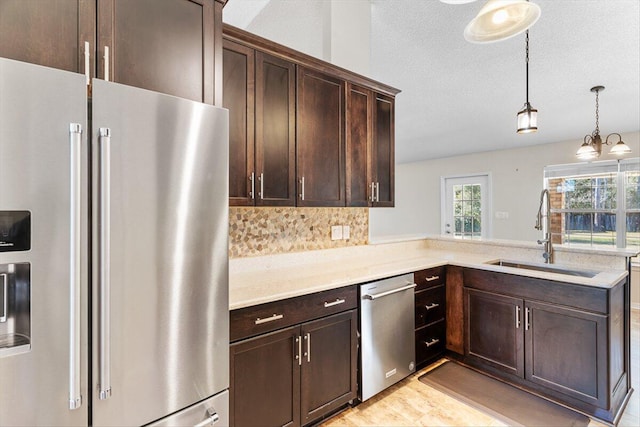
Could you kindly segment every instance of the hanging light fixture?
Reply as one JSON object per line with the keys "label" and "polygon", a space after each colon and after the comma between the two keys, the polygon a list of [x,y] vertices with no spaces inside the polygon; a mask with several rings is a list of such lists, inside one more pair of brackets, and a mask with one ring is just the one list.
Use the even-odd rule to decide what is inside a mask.
{"label": "hanging light fixture", "polygon": [[522,110],[517,113],[517,133],[521,134],[537,132],[537,110],[531,107],[528,97],[529,93],[529,30],[527,30],[525,40],[526,38],[526,101]]}
{"label": "hanging light fixture", "polygon": [[[601,155],[602,149],[602,145],[613,145],[613,146],[609,153],[620,156],[631,153],[631,149],[623,142],[620,133],[612,133],[607,136],[603,143],[599,128],[599,92],[603,91],[606,87],[602,86],[596,86],[591,88],[591,92],[595,92],[596,96],[596,127],[592,134],[585,136],[582,144],[576,153],[576,156],[581,160],[592,160],[597,158]],[[614,140],[610,141],[608,140],[612,137],[617,137],[618,141],[614,144]]]}
{"label": "hanging light fixture", "polygon": [[477,15],[467,26],[464,31],[464,36],[467,41],[474,43],[489,43],[504,40],[517,35],[527,30],[536,23],[541,14],[541,9],[537,4],[531,3],[527,0],[489,0],[482,8]]}

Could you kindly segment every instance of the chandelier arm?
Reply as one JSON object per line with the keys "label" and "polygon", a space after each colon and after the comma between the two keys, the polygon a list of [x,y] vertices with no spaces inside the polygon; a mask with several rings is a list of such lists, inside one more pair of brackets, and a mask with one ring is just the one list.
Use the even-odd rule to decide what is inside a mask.
{"label": "chandelier arm", "polygon": [[615,143],[619,142],[622,142],[622,138],[620,134],[618,133],[612,133],[607,136],[605,141],[604,144],[607,145],[612,145],[614,144],[613,140],[612,142],[609,142],[609,138],[614,135],[615,135],[618,137],[618,141]]}

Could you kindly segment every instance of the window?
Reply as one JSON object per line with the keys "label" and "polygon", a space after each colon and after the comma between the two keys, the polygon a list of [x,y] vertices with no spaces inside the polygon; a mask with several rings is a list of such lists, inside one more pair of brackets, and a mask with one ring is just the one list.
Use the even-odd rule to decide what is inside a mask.
{"label": "window", "polygon": [[467,238],[471,239],[485,237],[489,237],[489,228],[490,228],[488,211],[489,189],[489,174],[482,175],[447,177],[441,178],[442,196],[442,233],[459,238]]}
{"label": "window", "polygon": [[545,168],[545,187],[550,191],[551,211],[551,230],[553,242],[572,245],[623,247],[640,247],[640,189],[639,174],[640,158],[617,161],[605,161],[582,164],[550,166]]}

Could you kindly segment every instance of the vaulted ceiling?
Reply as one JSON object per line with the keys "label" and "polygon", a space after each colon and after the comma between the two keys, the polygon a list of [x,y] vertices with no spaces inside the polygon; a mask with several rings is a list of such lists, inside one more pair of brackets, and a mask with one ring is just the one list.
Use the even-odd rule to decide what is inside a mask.
{"label": "vaulted ceiling", "polygon": [[[539,130],[536,134],[516,135],[516,114],[525,102],[525,47],[524,34],[504,41],[490,44],[471,44],[463,39],[463,30],[484,4],[484,0],[461,5],[446,4],[436,0],[363,0],[371,4],[370,59],[370,77],[403,90],[397,97],[396,118],[396,158],[399,163],[570,140],[576,140],[576,150],[583,137],[595,129],[595,96],[589,89],[597,84],[607,87],[600,95],[600,129],[603,134],[614,132],[635,132],[640,130],[640,0],[534,0],[542,9],[541,19],[530,30],[530,102],[539,112]],[[224,10],[224,21],[281,43],[298,38],[308,40],[307,45],[321,43],[324,16],[319,5],[324,0],[230,0]],[[640,147],[633,147],[635,156],[639,154]]]}

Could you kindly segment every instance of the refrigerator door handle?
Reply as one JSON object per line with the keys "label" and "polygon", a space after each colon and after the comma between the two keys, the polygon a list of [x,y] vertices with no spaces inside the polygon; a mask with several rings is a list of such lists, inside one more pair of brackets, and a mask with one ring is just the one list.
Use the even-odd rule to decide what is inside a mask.
{"label": "refrigerator door handle", "polygon": [[98,380],[99,386],[99,399],[104,400],[111,396],[110,372],[110,148],[111,132],[109,128],[99,128],[99,205],[99,267],[99,364]]}
{"label": "refrigerator door handle", "polygon": [[8,296],[8,277],[6,273],[0,274],[0,279],[2,282],[2,311],[0,315],[0,322],[6,322],[7,318],[7,310],[8,302],[7,304]]}
{"label": "refrigerator door handle", "polygon": [[81,288],[81,231],[81,222],[82,212],[81,207],[82,187],[81,176],[82,170],[81,149],[82,126],[77,123],[71,123],[69,129],[70,157],[70,225],[69,297],[70,310],[69,323],[69,410],[79,409],[82,403],[81,390],[80,354],[81,304],[80,292]]}

